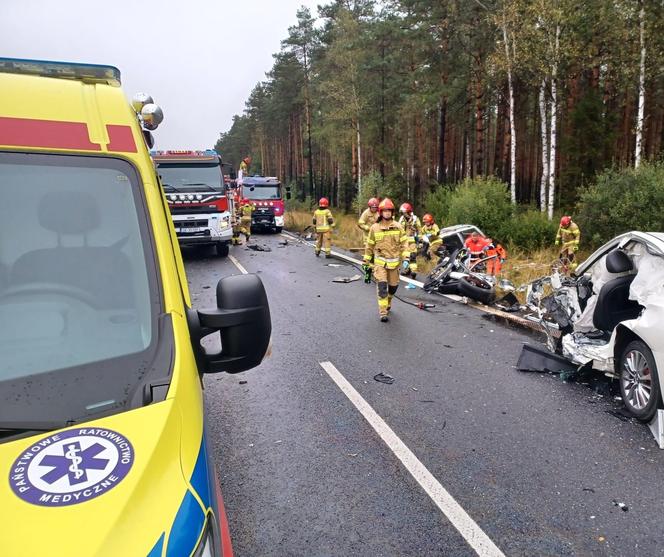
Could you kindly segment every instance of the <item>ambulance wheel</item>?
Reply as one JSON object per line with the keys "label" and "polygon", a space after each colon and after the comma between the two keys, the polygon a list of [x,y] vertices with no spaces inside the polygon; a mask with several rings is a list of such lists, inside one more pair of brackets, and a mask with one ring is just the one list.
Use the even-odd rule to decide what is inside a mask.
{"label": "ambulance wheel", "polygon": [[488,305],[492,303],[495,299],[495,288],[489,283],[472,275],[470,276],[463,276],[459,282],[459,294]]}
{"label": "ambulance wheel", "polygon": [[229,252],[229,244],[227,243],[217,243],[216,246],[217,255],[221,257],[224,257],[228,256]]}

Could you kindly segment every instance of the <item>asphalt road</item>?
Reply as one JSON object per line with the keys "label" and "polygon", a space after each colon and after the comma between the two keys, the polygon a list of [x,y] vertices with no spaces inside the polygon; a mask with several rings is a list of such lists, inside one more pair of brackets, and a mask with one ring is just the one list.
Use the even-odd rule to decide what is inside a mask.
{"label": "asphalt road", "polygon": [[[606,381],[566,383],[556,376],[518,372],[514,367],[523,343],[539,343],[539,339],[521,330],[488,320],[481,312],[438,297],[434,314],[395,301],[391,322],[379,323],[374,287],[362,283],[336,284],[331,278],[356,274],[352,267],[328,267],[334,260],[316,259],[310,247],[292,242],[280,247],[281,236],[256,236],[252,241],[272,247],[270,252],[252,252],[241,246],[230,251],[250,273],[259,273],[269,295],[273,327],[273,354],[260,367],[240,375],[209,375],[205,379],[208,426],[225,500],[235,552],[237,556],[284,555],[475,555],[473,549],[319,364],[329,360],[390,427],[505,555],[654,555],[663,553],[664,459],[646,426],[622,418],[611,386]],[[200,250],[184,254],[194,306],[213,306],[217,279],[240,272],[230,259],[217,259],[212,252]],[[381,370],[396,378],[391,386],[372,379]],[[402,286],[399,293],[412,299],[419,294]]]}

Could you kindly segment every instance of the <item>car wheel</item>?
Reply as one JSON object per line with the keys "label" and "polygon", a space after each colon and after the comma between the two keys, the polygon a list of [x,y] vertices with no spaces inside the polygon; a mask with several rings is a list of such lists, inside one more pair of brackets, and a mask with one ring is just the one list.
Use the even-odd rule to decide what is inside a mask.
{"label": "car wheel", "polygon": [[471,276],[463,276],[459,281],[459,293],[462,295],[485,304],[491,304],[495,299],[495,289],[491,284],[477,277]]}
{"label": "car wheel", "polygon": [[282,233],[283,227],[276,227],[275,229],[275,233],[278,234]]}
{"label": "car wheel", "polygon": [[655,361],[652,352],[646,344],[638,339],[629,343],[623,352],[620,361],[620,388],[623,401],[630,413],[642,422],[648,422],[652,420],[658,408],[662,406],[658,374]]}
{"label": "car wheel", "polygon": [[228,256],[229,252],[229,244],[227,243],[217,243],[216,246],[217,255],[221,257],[224,257]]}

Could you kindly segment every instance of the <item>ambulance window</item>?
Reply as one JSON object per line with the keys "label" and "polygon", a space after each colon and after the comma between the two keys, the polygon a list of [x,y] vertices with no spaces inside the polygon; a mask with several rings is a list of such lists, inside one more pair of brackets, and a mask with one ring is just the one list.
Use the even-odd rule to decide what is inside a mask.
{"label": "ambulance window", "polygon": [[0,154],[0,295],[0,381],[104,361],[145,351],[152,342],[159,302],[150,278],[149,265],[151,255],[146,248],[145,215],[136,172],[128,163],[115,159],[50,155]]}

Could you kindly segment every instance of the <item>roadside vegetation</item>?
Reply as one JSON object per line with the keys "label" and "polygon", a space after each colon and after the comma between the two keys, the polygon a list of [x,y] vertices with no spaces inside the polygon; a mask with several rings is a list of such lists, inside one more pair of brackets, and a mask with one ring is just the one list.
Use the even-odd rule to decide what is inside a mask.
{"label": "roadside vegetation", "polygon": [[[274,57],[273,67],[247,97],[244,113],[235,116],[231,128],[223,131],[216,146],[226,161],[237,166],[246,154],[254,156],[251,171],[281,178],[299,199],[329,197],[333,208],[349,212],[377,188],[397,201],[409,201],[420,211],[427,208],[448,222],[473,220],[494,236],[530,251],[545,247],[559,214],[575,214],[576,203],[586,201],[580,220],[586,241],[598,242],[619,228],[652,228],[657,222],[640,220],[641,210],[630,214],[627,209],[640,206],[624,194],[625,205],[611,205],[608,197],[642,180],[655,184],[644,174],[634,179],[625,170],[658,160],[664,151],[664,8],[661,1],[506,0],[499,2],[471,0],[322,1],[316,13],[302,7]],[[484,182],[488,192],[485,207],[473,202],[473,184]],[[456,190],[467,191],[448,203],[447,195]],[[600,176],[605,179],[596,190],[587,190]],[[615,224],[605,208],[617,209]],[[602,205],[590,208],[591,198]],[[657,199],[645,196],[644,205]],[[597,221],[598,230],[587,231]],[[492,210],[495,201],[502,212]]]}

